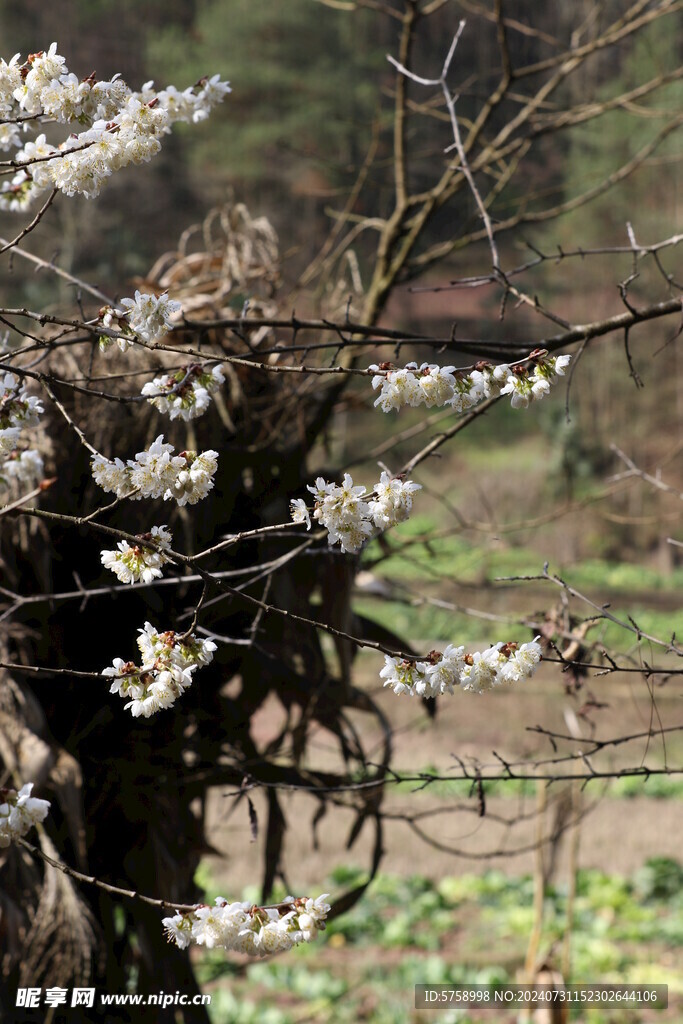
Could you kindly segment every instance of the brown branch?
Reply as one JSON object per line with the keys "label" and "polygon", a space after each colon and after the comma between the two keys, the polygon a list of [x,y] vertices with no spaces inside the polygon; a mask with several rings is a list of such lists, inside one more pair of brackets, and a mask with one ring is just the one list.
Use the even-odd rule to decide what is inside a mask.
{"label": "brown branch", "polygon": [[0,255],[12,249],[38,225],[49,208],[52,204],[59,190],[55,188],[50,193],[47,199],[28,225],[12,240],[8,241],[1,245],[0,250]]}
{"label": "brown branch", "polygon": [[[395,204],[398,211],[405,209],[407,198],[407,179],[405,146],[406,116],[406,96],[407,88],[405,76],[399,72],[396,81],[394,108],[394,124],[393,129],[394,149]],[[402,27],[399,48],[399,63],[404,66],[408,66],[417,16],[417,7],[412,3],[408,3],[403,14]]]}
{"label": "brown branch", "polygon": [[669,653],[679,656],[683,656],[683,648],[679,647],[673,640],[666,641],[645,632],[629,617],[629,622],[619,618],[609,611],[607,606],[597,604],[585,595],[568,584],[561,577],[549,573],[546,566],[542,575],[519,575],[503,577],[496,577],[496,582],[548,581],[554,584],[573,596],[585,603],[599,613],[600,616],[609,620],[624,629],[635,634],[639,641],[643,639],[663,648]]}
{"label": "brown branch", "polygon": [[94,886],[108,893],[136,900],[161,909],[175,910],[181,912],[189,912],[197,909],[203,904],[194,904],[190,905],[173,903],[165,900],[150,897],[136,891],[122,888],[102,881],[95,876],[85,874],[51,857],[24,839],[19,837],[16,842],[30,852],[64,874],[82,883]]}
{"label": "brown branch", "polygon": [[649,5],[650,0],[639,0],[619,19],[612,24],[601,36],[582,46],[566,50],[547,59],[516,69],[514,77],[518,79],[549,70],[574,58],[583,59],[622,40],[663,15],[675,13],[681,9],[680,0],[665,0],[652,10],[641,15],[640,12]]}

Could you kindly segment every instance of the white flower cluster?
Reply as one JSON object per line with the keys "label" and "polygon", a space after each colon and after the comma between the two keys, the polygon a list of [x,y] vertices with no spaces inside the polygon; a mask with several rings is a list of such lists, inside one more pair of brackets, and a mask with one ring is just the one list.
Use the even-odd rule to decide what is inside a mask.
{"label": "white flower cluster", "polygon": [[[169,299],[168,294],[164,293],[158,297],[150,293],[142,293],[137,289],[134,298],[125,298],[121,300],[122,309],[106,306],[99,310],[99,316],[105,328],[120,332],[123,336],[116,339],[117,344],[123,353],[138,340],[152,343],[164,337],[173,326],[172,316],[182,308],[180,302]],[[98,345],[102,351],[106,351],[114,342],[113,338],[101,334]]]}
{"label": "white flower cluster", "polygon": [[0,376],[0,455],[12,451],[17,447],[18,439],[22,428],[34,426],[38,424],[38,415],[44,411],[39,399],[29,395],[19,381],[15,374],[8,372]]}
{"label": "white flower cluster", "polygon": [[[356,553],[367,539],[407,519],[412,508],[412,494],[422,488],[418,483],[392,478],[385,470],[369,495],[363,485],[354,486],[352,476],[345,474],[341,485],[326,482],[322,477],[317,478],[315,485],[307,488],[316,498],[313,518],[328,530],[328,543],[332,545],[338,542],[343,552]],[[311,519],[309,511],[303,499],[295,499],[290,502],[292,520],[298,523],[305,523],[311,529]]]}
{"label": "white flower cluster", "polygon": [[199,666],[208,665],[212,660],[216,645],[213,641],[200,639],[193,635],[181,638],[173,631],[160,633],[147,621],[137,641],[142,658],[142,666],[116,658],[111,666],[104,669],[101,675],[114,678],[109,691],[129,701],[125,706],[134,717],[149,717],[158,711],[172,706],[177,698],[191,685],[193,674]]}
{"label": "white flower cluster", "polygon": [[6,460],[0,464],[0,490],[8,488],[9,480],[13,480],[28,487],[33,487],[43,479],[44,473],[43,461],[38,451],[31,449],[20,453],[10,452]]}
{"label": "white flower cluster", "polygon": [[380,674],[385,686],[391,686],[395,693],[431,697],[454,693],[456,686],[466,691],[482,693],[500,685],[516,683],[533,675],[542,657],[542,651],[537,638],[533,641],[519,645],[513,642],[504,643],[500,642],[482,652],[466,654],[463,646],[449,645],[442,654],[436,651],[432,652],[424,662],[385,656],[385,665]]}
{"label": "white flower cluster", "polygon": [[97,81],[93,74],[81,81],[67,69],[65,58],[57,53],[57,43],[52,43],[49,50],[30,54],[23,65],[18,53],[8,62],[0,59],[0,121],[0,148],[7,150],[21,146],[23,133],[29,125],[17,122],[19,118],[47,118],[64,124],[84,126],[83,132],[70,134],[58,147],[48,144],[44,134],[17,151],[15,159],[26,166],[0,189],[0,209],[25,209],[42,190],[56,187],[68,195],[81,194],[89,198],[98,195],[103,183],[113,172],[133,163],[147,162],[161,147],[160,139],[178,121],[195,122],[205,119],[211,110],[230,90],[228,83],[221,81],[219,75],[204,79],[180,93],[174,86],[155,92],[152,82],[146,83],[140,92],[133,92],[118,75],[107,81]]}
{"label": "white flower cluster", "polygon": [[19,792],[12,789],[0,789],[0,844],[0,848],[6,848],[14,840],[25,835],[31,828],[44,820],[48,813],[50,806],[50,801],[30,797],[34,783],[26,783]]}
{"label": "white flower cluster", "polygon": [[325,901],[328,894],[323,894],[315,899],[287,897],[277,907],[258,907],[245,902],[229,902],[222,897],[216,898],[214,907],[204,906],[185,914],[177,914],[162,920],[169,939],[183,949],[193,943],[211,948],[218,947],[260,957],[285,951],[302,942],[312,940],[319,930],[324,930],[326,917],[331,908]]}
{"label": "white flower cluster", "polygon": [[211,401],[210,396],[225,380],[220,366],[216,366],[209,372],[205,372],[199,364],[193,364],[179,370],[173,375],[156,378],[143,386],[141,394],[147,396],[150,403],[162,413],[168,413],[171,420],[180,417],[186,421],[200,417],[207,409]]}
{"label": "white flower cluster", "polygon": [[185,451],[175,456],[173,445],[163,442],[163,435],[159,435],[148,450],[137,453],[134,460],[128,460],[125,464],[120,458],[110,461],[98,455],[92,457],[92,471],[95,481],[106,491],[114,494],[118,497],[175,499],[179,506],[193,505],[205,497],[214,486],[213,477],[217,469],[218,452],[211,450],[203,452]]}
{"label": "white flower cluster", "polygon": [[[113,572],[122,583],[133,583],[140,580],[144,583],[149,583],[162,575],[161,567],[171,560],[163,552],[169,550],[172,540],[172,535],[164,526],[153,526],[150,533],[139,535],[140,543],[131,547],[125,539],[118,543],[118,550],[102,550],[101,563]],[[157,544],[160,551],[146,545],[147,540]]]}
{"label": "white flower cluster", "polygon": [[7,489],[11,481],[31,487],[43,478],[43,460],[36,450],[26,450],[20,453],[16,451],[22,428],[38,425],[38,415],[44,411],[39,399],[28,394],[14,373],[8,372],[0,375],[0,490]]}
{"label": "white flower cluster", "polygon": [[446,406],[452,406],[456,412],[462,412],[487,398],[509,394],[513,408],[527,407],[531,401],[544,398],[559,375],[563,377],[571,355],[549,356],[543,350],[530,354],[531,367],[503,364],[494,366],[485,361],[479,362],[471,372],[466,374],[452,366],[439,367],[435,364],[424,363],[418,367],[416,363],[408,363],[404,369],[394,369],[391,363],[372,364],[369,369],[377,372],[372,379],[373,390],[382,389],[374,404],[386,412],[408,405],[412,407],[424,405],[428,408]]}

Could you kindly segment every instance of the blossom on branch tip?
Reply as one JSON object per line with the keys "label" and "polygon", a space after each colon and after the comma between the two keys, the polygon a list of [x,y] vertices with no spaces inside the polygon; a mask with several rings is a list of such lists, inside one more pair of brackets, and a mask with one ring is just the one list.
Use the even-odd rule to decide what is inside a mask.
{"label": "blossom on branch tip", "polygon": [[518,646],[510,644],[509,647],[516,647],[499,669],[499,674],[503,681],[507,683],[518,682],[532,675],[541,659],[542,653],[540,646],[535,640]]}
{"label": "blossom on branch tip", "polygon": [[417,692],[416,687],[421,686],[426,677],[426,664],[406,659],[394,658],[386,655],[384,668],[379,672],[380,678],[385,679],[384,686],[391,686],[396,694],[407,693],[412,696]]}
{"label": "blossom on branch tip", "polygon": [[[339,543],[342,552],[357,553],[366,541],[380,532],[407,519],[412,508],[412,494],[421,487],[412,481],[403,481],[398,478],[392,478],[385,470],[372,492],[368,493],[363,485],[354,485],[352,477],[346,473],[340,485],[328,482],[321,477],[317,478],[315,484],[307,487],[316,500],[312,518],[327,528],[329,545]],[[290,503],[292,521],[299,523],[305,522],[309,529],[311,516],[303,499],[294,499]]]}
{"label": "blossom on branch tip", "polygon": [[134,717],[149,717],[158,711],[172,706],[177,698],[191,685],[193,675],[197,668],[209,664],[213,658],[216,645],[213,641],[200,639],[193,634],[188,637],[171,631],[160,633],[147,621],[137,640],[142,659],[142,666],[116,658],[112,665],[102,670],[102,675],[111,678],[110,693],[116,694],[129,701],[124,705]]}
{"label": "blossom on branch tip", "polygon": [[30,482],[34,476],[42,475],[42,461],[36,451],[24,452],[19,457],[12,454],[18,446],[22,428],[38,425],[38,417],[44,410],[38,398],[28,394],[16,375],[10,372],[0,373],[0,456],[11,456],[8,460],[3,459],[0,463],[0,486],[6,486],[7,478],[13,478],[21,482]]}
{"label": "blossom on branch tip", "polygon": [[[373,389],[381,388],[381,392],[373,405],[380,406],[385,413],[394,409],[398,409],[405,405],[412,406],[418,406],[423,400],[423,395],[419,390],[416,377],[413,371],[417,364],[409,364],[405,369],[389,370],[385,373],[377,373],[372,380]],[[377,365],[371,365],[368,369],[378,371],[382,368]]]}
{"label": "blossom on branch tip", "polygon": [[44,89],[48,89],[53,81],[58,81],[61,75],[68,71],[64,57],[57,53],[57,43],[53,42],[47,52],[41,51],[30,55],[21,69],[20,82],[14,91],[14,98],[25,113],[30,114],[37,114],[42,112],[41,94]]}
{"label": "blossom on branch tip", "polygon": [[[0,464],[0,489],[7,487],[8,480],[13,480],[20,484],[34,486],[42,480],[44,475],[44,467],[42,458],[36,450],[26,450],[20,453],[10,451],[9,458]],[[0,436],[0,452],[3,452],[2,440]]]}
{"label": "blossom on branch tip", "polygon": [[31,174],[22,174],[0,187],[0,209],[23,209],[45,188],[57,188],[68,195],[80,194],[90,198],[98,195],[103,184],[112,173],[132,163],[146,162],[161,149],[161,139],[177,121],[195,122],[204,120],[230,90],[229,84],[220,80],[220,76],[205,77],[181,93],[172,86],[156,92],[148,82],[140,92],[133,92],[118,75],[107,81],[97,81],[93,73],[82,80],[70,72],[54,41],[48,50],[32,53],[22,65],[18,53],[8,62],[0,60],[0,121],[0,148],[19,147],[29,124],[17,124],[19,118],[47,119],[83,129],[80,133],[72,131],[58,147],[49,147],[55,158],[36,164],[41,157],[27,145],[16,153],[16,161],[31,164]]}
{"label": "blossom on branch tip", "polygon": [[96,482],[105,492],[114,493],[119,499],[125,496],[138,497],[132,494],[133,488],[131,483],[130,468],[119,458],[115,458],[112,462],[99,455],[94,455],[91,461],[91,471]]}
{"label": "blossom on branch tip", "polygon": [[171,421],[179,416],[186,421],[197,418],[203,414],[209,406],[211,393],[225,382],[221,367],[217,366],[207,373],[196,363],[178,370],[175,374],[156,378],[143,386],[141,393],[162,413],[168,413]]}
{"label": "blossom on branch tip", "polygon": [[217,469],[218,453],[212,449],[199,454],[193,451],[185,451],[180,457],[185,460],[185,466],[177,475],[169,487],[165,491],[163,495],[164,500],[175,499],[180,507],[188,504],[193,505],[204,498],[214,486],[213,477]]}
{"label": "blossom on branch tip", "polygon": [[147,450],[137,453],[134,460],[128,460],[125,465],[118,457],[112,462],[99,455],[93,456],[91,465],[94,479],[105,491],[116,494],[118,498],[129,497],[133,499],[152,498],[175,499],[179,506],[195,504],[207,495],[214,485],[213,477],[217,469],[218,452],[211,450],[203,452],[185,451],[175,456],[173,446],[163,440],[164,435],[159,435]]}
{"label": "blossom on branch tip", "polygon": [[531,400],[535,397],[541,397],[543,396],[534,392],[531,379],[528,375],[521,373],[510,373],[505,384],[500,390],[500,396],[508,394],[511,396],[511,406],[514,408],[524,408],[528,406]]}
{"label": "blossom on branch tip", "polygon": [[172,657],[177,665],[183,668],[207,665],[212,661],[217,645],[212,641],[199,639],[193,634],[182,638],[173,631],[159,632],[147,621],[144,627],[140,629],[137,644],[145,664]]}
{"label": "blossom on branch tip", "polygon": [[[149,534],[139,535],[140,543],[131,547],[125,539],[118,543],[118,551],[106,550],[101,551],[101,561],[104,567],[110,569],[122,583],[132,583],[140,581],[147,584],[162,575],[161,567],[171,560],[163,552],[169,549],[172,541],[172,536],[165,526],[154,526]],[[157,545],[161,551],[145,545],[145,541],[151,541]]]}
{"label": "blossom on branch tip", "polygon": [[423,363],[415,372],[417,379],[417,386],[422,399],[421,403],[430,408],[447,404],[453,396],[456,385],[456,379],[453,374],[454,366],[439,367],[438,365]]}
{"label": "blossom on branch tip", "polygon": [[222,948],[261,957],[286,951],[303,942],[310,942],[323,928],[331,907],[326,903],[327,893],[314,899],[287,897],[278,906],[258,907],[246,902],[229,902],[222,897],[216,898],[214,906],[201,906],[185,914],[178,914],[161,920],[169,939],[183,949],[193,943],[211,948]]}
{"label": "blossom on branch tip", "polygon": [[290,501],[291,515],[293,522],[298,523],[305,523],[308,531],[310,531],[311,527],[311,523],[310,514],[305,502],[303,499],[294,499]]}
{"label": "blossom on branch tip", "polygon": [[122,299],[120,304],[125,308],[129,326],[136,336],[146,342],[151,343],[166,335],[173,325],[171,316],[182,309],[180,302],[168,298],[168,294],[164,293],[157,297],[149,293],[142,293],[136,290],[134,299],[126,298]]}
{"label": "blossom on branch tip", "polygon": [[8,63],[4,59],[0,59],[0,117],[4,119],[12,116],[16,101],[14,95],[14,90],[20,88],[22,81],[20,54],[16,53]]}
{"label": "blossom on branch tip", "polygon": [[18,791],[4,788],[0,790],[0,848],[7,848],[11,841],[24,836],[31,828],[44,820],[50,808],[50,802],[45,800],[31,797],[33,783],[27,783]]}
{"label": "blossom on branch tip", "polygon": [[392,479],[387,471],[383,471],[379,481],[374,488],[375,498],[368,503],[370,515],[376,528],[383,531],[407,519],[412,509],[412,494],[422,486],[410,480],[403,481],[397,477]]}
{"label": "blossom on branch tip", "polygon": [[99,351],[106,352],[115,342],[123,353],[139,341],[127,321],[127,311],[107,305],[99,309],[99,318],[104,328],[119,332],[120,337],[114,338],[103,334],[98,337]]}
{"label": "blossom on branch tip", "polygon": [[457,412],[463,412],[488,398],[509,394],[513,408],[526,407],[533,401],[545,397],[559,376],[563,376],[572,356],[547,356],[546,350],[537,350],[529,356],[530,366],[501,364],[494,366],[483,360],[470,372],[458,371],[452,366],[439,367],[435,364],[424,363],[419,367],[414,363],[408,363],[404,369],[396,369],[391,363],[373,364],[368,368],[376,373],[372,379],[372,389],[381,391],[374,404],[386,412],[406,406],[415,407],[423,404],[428,408],[450,406]]}
{"label": "blossom on branch tip", "polygon": [[177,476],[185,467],[185,462],[181,457],[173,454],[174,450],[173,446],[163,441],[163,435],[159,435],[148,449],[137,453],[134,460],[128,460],[128,466],[130,470],[130,482],[132,487],[137,489],[139,497],[159,498],[170,487]]}
{"label": "blossom on branch tip", "polygon": [[195,109],[192,116],[194,122],[205,120],[214,106],[222,102],[225,96],[232,91],[228,81],[221,81],[219,73],[209,77],[205,75],[197,84],[198,91],[196,95]]}
{"label": "blossom on branch tip", "polygon": [[501,685],[519,682],[533,675],[542,657],[542,651],[537,637],[532,641],[519,646],[513,642],[504,643],[500,642],[482,652],[466,654],[463,646],[449,645],[442,654],[437,651],[432,651],[424,661],[396,658],[385,654],[385,665],[379,674],[385,686],[390,686],[395,693],[433,697],[448,693],[453,694],[458,686],[465,691],[482,693]]}
{"label": "blossom on branch tip", "polygon": [[15,374],[8,372],[3,375],[0,374],[0,429],[6,429],[14,427],[29,427],[38,425],[38,415],[44,412],[43,407],[37,397],[29,395]]}
{"label": "blossom on branch tip", "polygon": [[374,531],[370,518],[369,506],[365,500],[366,494],[365,487],[361,485],[354,485],[352,477],[346,472],[341,485],[328,484],[321,478],[317,478],[315,487],[307,488],[313,493],[319,495],[324,493],[324,497],[316,503],[313,518],[320,522],[328,531],[328,544],[339,543],[343,552],[357,552]]}

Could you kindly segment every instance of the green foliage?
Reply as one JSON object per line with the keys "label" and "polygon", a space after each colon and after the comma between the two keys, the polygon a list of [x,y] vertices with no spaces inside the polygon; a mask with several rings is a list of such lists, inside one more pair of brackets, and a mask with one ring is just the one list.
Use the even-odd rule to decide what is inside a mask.
{"label": "green foliage", "polygon": [[[538,574],[542,571],[537,550],[525,547],[492,547],[484,543],[477,544],[461,535],[431,539],[428,535],[438,528],[433,518],[416,514],[410,521],[395,528],[391,536],[393,548],[398,548],[401,541],[424,536],[423,540],[382,559],[381,566],[373,571],[398,579],[429,578],[429,569],[435,570],[442,577],[465,583],[490,582],[497,576],[520,574]],[[567,568],[567,581],[579,588],[608,588],[613,591],[677,591],[683,586],[683,567],[665,574],[645,566],[593,558],[583,560]],[[377,541],[373,541],[368,547],[365,557],[371,563],[381,555]],[[565,573],[565,566],[550,566],[551,571]]]}
{"label": "green foliage", "polygon": [[273,1006],[261,1001],[257,1003],[247,997],[237,997],[229,990],[222,988],[212,995],[212,1003],[210,1008],[212,1021],[216,1024],[295,1024],[292,1015]]}
{"label": "green foliage", "polygon": [[639,776],[628,776],[610,781],[609,792],[613,798],[625,798],[646,797],[650,799],[683,799],[683,779],[659,775],[646,778]]}
{"label": "green foliage", "polygon": [[151,70],[157,80],[192,83],[207,73],[220,72],[222,77],[232,80],[235,89],[223,117],[213,118],[203,133],[193,128],[192,161],[223,181],[256,176],[268,179],[288,176],[293,187],[303,171],[302,158],[315,157],[317,168],[333,183],[340,170],[361,161],[377,101],[376,70],[383,66],[384,56],[375,46],[376,19],[361,11],[353,18],[307,0],[260,0],[232,0],[228,17],[222,0],[213,0],[198,7],[191,33],[171,22],[148,38],[148,53]]}
{"label": "green foliage", "polygon": [[[683,779],[661,775],[655,775],[648,777],[641,775],[632,775],[614,779],[605,784],[604,780],[587,780],[586,785],[591,796],[597,786],[609,799],[626,799],[645,798],[659,800],[673,800],[683,798]],[[537,790],[537,782],[532,779],[502,778],[483,783],[486,797],[517,799],[521,797],[533,797]],[[475,792],[472,782],[466,779],[438,780],[430,785],[428,791],[432,797],[450,797],[464,800],[472,798]],[[425,765],[418,769],[418,774],[441,774],[443,769],[433,765]],[[415,787],[415,782],[400,782],[394,787],[394,791],[403,792],[411,792]],[[410,774],[414,774],[414,769],[410,768]]]}
{"label": "green foliage", "polygon": [[[571,135],[571,144],[564,163],[563,175],[566,198],[580,194],[598,185],[652,141],[660,130],[679,113],[683,102],[683,84],[679,81],[662,86],[653,94],[577,128]],[[564,242],[567,249],[578,236],[583,246],[602,244],[616,235],[620,244],[626,244],[624,225],[632,221],[640,242],[642,238],[666,237],[672,225],[664,218],[660,197],[676,189],[677,162],[673,158],[680,148],[673,135],[661,143],[657,150],[657,157],[642,167],[615,192],[611,189],[572,219],[571,239],[566,229],[558,240],[557,230],[553,229],[554,240]],[[656,21],[636,37],[620,68],[611,66],[590,100],[604,102],[640,84],[653,80],[680,64],[678,49],[680,22],[675,15]]]}
{"label": "green foliage", "polygon": [[250,979],[255,982],[275,991],[287,991],[305,999],[325,1002],[339,998],[347,991],[348,985],[342,978],[336,977],[329,971],[315,971],[280,961],[270,963],[265,962],[257,963],[250,967]]}
{"label": "green foliage", "polygon": [[649,859],[644,866],[635,876],[635,887],[645,900],[664,900],[683,895],[683,866],[673,859],[666,857],[654,857]]}
{"label": "green foliage", "polygon": [[[421,592],[457,602],[450,589],[451,583],[486,587],[502,576],[538,576],[543,572],[538,547],[496,545],[487,540],[474,542],[463,534],[441,537],[432,536],[442,525],[435,516],[417,514],[393,530],[389,541],[394,551],[387,556],[375,540],[368,547],[363,557],[375,575],[403,586],[418,581]],[[663,637],[671,635],[671,612],[648,607],[648,594],[674,594],[683,587],[683,568],[677,568],[667,573],[642,565],[596,558],[587,558],[567,566],[551,564],[550,569],[587,596],[603,601],[606,593],[623,599],[611,603],[610,612],[624,622],[631,616],[644,632]],[[363,596],[355,601],[356,610],[409,640],[429,638],[435,642],[476,643],[492,639],[492,622],[428,604],[415,605],[395,600],[379,600]],[[602,641],[611,649],[621,651],[631,647],[635,635],[606,619],[599,628]],[[486,608],[484,598],[468,599],[466,603]],[[434,592],[435,585],[446,589]],[[535,599],[528,595],[527,605]]]}
{"label": "green foliage", "polygon": [[[372,884],[372,899],[362,900],[350,913],[331,923],[325,934],[334,945],[333,936],[343,936],[345,942],[378,945],[384,948],[412,946],[429,950],[438,948],[438,937],[450,928],[450,915],[443,913],[446,908],[445,902],[429,881],[419,876],[413,876],[407,879],[383,875]],[[359,879],[353,876],[342,883],[346,885],[359,883]],[[338,885],[339,872],[333,876]]]}
{"label": "green foliage", "polygon": [[[256,1024],[294,1024],[299,1021],[324,1019],[333,1024],[355,1024],[360,1020],[378,1024],[414,1024],[412,1005],[414,984],[490,984],[514,981],[524,958],[532,918],[533,882],[530,876],[511,877],[496,869],[479,875],[465,874],[434,881],[418,874],[407,878],[382,874],[372,884],[362,901],[325,931],[314,944],[298,948],[282,959],[249,963],[244,974],[232,967],[229,985],[207,985],[213,996],[211,1011],[214,1024]],[[656,963],[667,961],[667,951],[683,944],[683,866],[667,858],[653,858],[629,880],[592,869],[578,872],[572,947],[572,982],[649,982],[669,984],[672,999],[679,987],[672,973]],[[543,936],[544,950],[561,942],[566,924],[567,885],[550,886],[546,899]],[[355,867],[342,865],[331,874],[331,889],[360,883],[366,876]],[[474,1024],[479,1018],[449,1010],[438,1019],[458,1024]],[[611,1013],[608,1024],[636,1024],[633,1012],[625,1011],[618,1017]],[[601,1024],[601,1009],[586,1014],[586,1024]],[[216,959],[211,951],[206,951],[202,963]]]}

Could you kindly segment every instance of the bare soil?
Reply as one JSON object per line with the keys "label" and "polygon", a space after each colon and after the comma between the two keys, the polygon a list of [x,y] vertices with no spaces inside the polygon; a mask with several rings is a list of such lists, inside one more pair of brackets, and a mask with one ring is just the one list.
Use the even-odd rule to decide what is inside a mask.
{"label": "bare soil", "polygon": [[[419,874],[432,878],[482,871],[494,867],[514,875],[532,872],[539,826],[546,837],[556,829],[560,834],[550,848],[557,878],[566,874],[572,816],[568,783],[554,783],[547,792],[548,806],[540,825],[536,811],[538,795],[488,797],[483,817],[477,793],[454,796],[432,787],[388,786],[383,804],[385,811],[382,870],[400,875]],[[362,684],[395,726],[392,766],[403,773],[418,773],[427,769],[448,775],[459,757],[470,766],[501,767],[496,755],[508,762],[524,757],[555,757],[549,738],[533,730],[534,726],[567,734],[566,712],[577,711],[582,701],[567,696],[556,666],[546,665],[524,686],[480,696],[460,693],[440,700],[436,720],[431,723],[420,702],[379,689],[377,658],[364,656],[359,662]],[[580,795],[579,866],[630,875],[652,856],[680,857],[683,850],[683,817],[680,800],[648,798],[648,783],[643,780],[642,795],[628,799],[609,798],[601,782],[592,782]],[[283,793],[280,800],[288,825],[285,848],[286,878],[292,891],[320,890],[323,879],[339,864],[368,867],[375,837],[369,821],[350,850],[346,844],[356,813],[347,807],[333,807],[319,824],[315,843],[311,823],[319,802],[304,793]],[[266,803],[259,791],[252,793],[260,824],[258,839],[252,843],[246,805],[230,813],[234,801],[217,789],[210,800],[209,840],[223,855],[209,860],[212,872],[232,895],[260,880],[265,844]],[[590,721],[579,718],[582,735],[602,739],[645,732],[653,719],[655,727],[675,724],[680,683],[657,691],[655,709],[643,679],[634,674],[632,683],[614,682],[608,677],[592,682],[593,696],[606,706],[593,712]],[[638,739],[589,760],[594,769],[603,770],[611,765],[680,763],[680,750],[665,749],[661,734],[648,740]],[[341,767],[334,738],[320,727],[310,737],[309,766],[328,769]],[[251,723],[259,746],[278,733],[284,716],[277,698],[271,697]],[[367,715],[353,718],[370,760],[381,757],[381,733]],[[579,749],[579,742],[558,743],[559,752]],[[410,826],[401,815],[422,816]]]}

